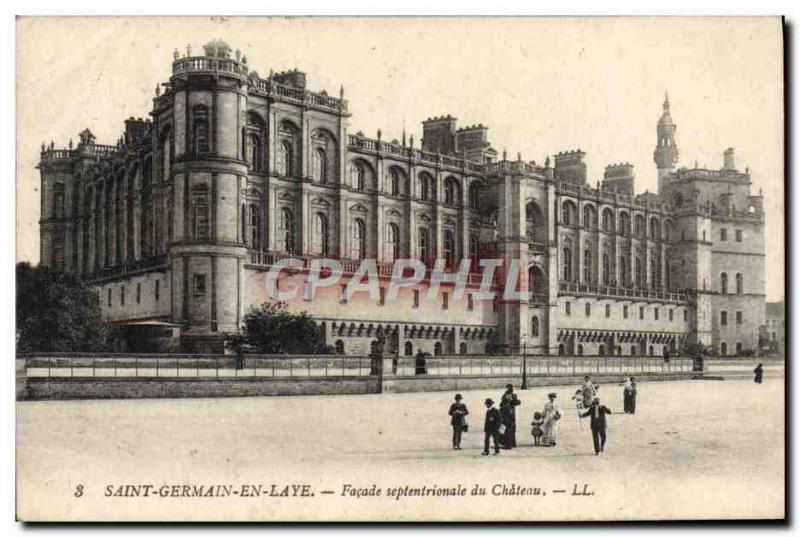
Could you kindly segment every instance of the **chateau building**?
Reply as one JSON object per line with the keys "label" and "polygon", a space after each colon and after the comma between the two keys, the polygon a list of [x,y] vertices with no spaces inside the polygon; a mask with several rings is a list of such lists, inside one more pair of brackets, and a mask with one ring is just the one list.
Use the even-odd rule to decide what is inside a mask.
{"label": "chateau building", "polygon": [[[346,275],[339,286],[320,289],[311,301],[301,292],[289,308],[307,312],[320,323],[323,339],[339,353],[367,354],[380,331],[387,335],[388,353],[483,354],[491,337],[512,354],[659,355],[697,341],[723,355],[757,348],[759,327],[765,324],[763,199],[750,193],[750,174],[736,169],[733,149],[726,150],[721,170],[677,168],[676,127],[665,99],[654,153],[659,193],[635,194],[633,165],[609,164],[601,181],[590,187],[583,151],[564,151],[539,163],[508,158],[491,147],[485,125],[458,128],[456,118],[445,116],[423,121],[423,140],[387,140],[347,131],[350,114],[341,89],[338,96],[308,90],[304,73],[295,70],[261,77],[240,53],[215,40],[198,56],[175,52],[170,82],[158,85],[149,119],[126,119],[124,135],[113,145],[99,145],[88,128],[65,150],[43,145],[41,155],[41,263],[79,274],[97,290],[105,319],[127,328],[134,349],[140,329],[163,335],[164,344],[189,350],[216,349],[223,335],[237,332],[248,309],[269,300],[265,276],[274,263],[291,256],[302,260],[305,268],[281,274],[281,285],[303,287],[312,258],[340,258]],[[430,268],[438,257],[453,271],[462,259],[472,260],[466,293],[459,298],[446,283],[429,299],[430,278],[387,299],[386,288],[394,259],[419,258]],[[475,300],[481,277],[479,259],[521,260],[519,288],[527,291],[522,299]],[[341,290],[362,259],[375,259],[382,279],[377,300],[362,292],[347,300]]]}

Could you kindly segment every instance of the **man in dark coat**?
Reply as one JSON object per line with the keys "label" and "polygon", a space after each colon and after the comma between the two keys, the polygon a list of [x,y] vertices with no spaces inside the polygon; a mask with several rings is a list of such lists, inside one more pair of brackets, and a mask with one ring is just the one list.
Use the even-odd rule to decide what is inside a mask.
{"label": "man in dark coat", "polygon": [[498,455],[500,451],[500,446],[499,429],[502,423],[500,411],[493,407],[494,403],[492,399],[489,398],[485,400],[485,405],[487,409],[485,420],[484,429],[485,434],[483,455],[489,455],[490,439],[493,439],[494,443],[494,454]]}
{"label": "man in dark coat", "polygon": [[596,455],[604,451],[606,439],[606,414],[611,414],[611,412],[606,406],[601,404],[599,397],[595,397],[591,405],[587,411],[580,416],[583,417],[590,417],[590,422],[594,448]]}
{"label": "man in dark coat", "polygon": [[759,384],[762,383],[763,377],[763,366],[760,362],[757,367],[754,370],[755,377],[754,378],[754,382]]}
{"label": "man in dark coat", "polygon": [[515,432],[516,428],[515,411],[515,407],[522,403],[513,392],[513,384],[506,384],[506,391],[501,398],[499,407],[503,424],[506,428],[503,440],[503,448],[510,449],[516,447],[516,439]]}
{"label": "man in dark coat", "polygon": [[461,402],[462,398],[461,394],[455,394],[455,402],[450,406],[449,413],[451,417],[451,423],[453,430],[453,450],[461,450],[461,439],[466,423],[465,416],[469,414],[468,410],[465,404]]}

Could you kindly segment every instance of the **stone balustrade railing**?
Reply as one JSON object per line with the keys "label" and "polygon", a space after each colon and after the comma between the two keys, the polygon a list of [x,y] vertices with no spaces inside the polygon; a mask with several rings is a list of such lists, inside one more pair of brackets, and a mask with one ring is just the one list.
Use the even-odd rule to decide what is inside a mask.
{"label": "stone balustrade railing", "polygon": [[595,295],[612,297],[617,298],[640,299],[665,301],[676,302],[684,302],[688,300],[688,295],[684,293],[672,292],[635,288],[627,288],[615,286],[568,282],[559,282],[559,291],[562,293],[572,293],[584,295]]}

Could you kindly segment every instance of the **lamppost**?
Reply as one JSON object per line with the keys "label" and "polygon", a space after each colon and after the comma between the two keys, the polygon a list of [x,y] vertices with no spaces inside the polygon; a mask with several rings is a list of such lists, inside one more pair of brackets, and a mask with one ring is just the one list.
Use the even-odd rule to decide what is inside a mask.
{"label": "lamppost", "polygon": [[522,380],[521,389],[523,390],[527,389],[527,378],[526,355],[526,348],[527,350],[526,339],[527,338],[526,334],[523,334],[522,343],[523,341],[523,363]]}

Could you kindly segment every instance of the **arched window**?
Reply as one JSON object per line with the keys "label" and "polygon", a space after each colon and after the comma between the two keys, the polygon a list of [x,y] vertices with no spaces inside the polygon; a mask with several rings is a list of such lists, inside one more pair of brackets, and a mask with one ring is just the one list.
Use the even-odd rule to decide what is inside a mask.
{"label": "arched window", "polygon": [[586,228],[592,228],[596,227],[595,210],[593,206],[587,204],[584,206],[583,215],[584,220],[583,225]]}
{"label": "arched window", "polygon": [[651,344],[651,346],[649,346],[649,355],[652,356],[654,355],[654,348]]}
{"label": "arched window", "polygon": [[530,267],[528,274],[528,288],[531,293],[540,295],[547,293],[547,285],[544,273],[539,266],[534,265]]}
{"label": "arched window", "polygon": [[162,182],[168,181],[171,176],[172,154],[172,136],[170,132],[166,132],[163,136],[161,144],[161,162],[162,166],[161,171],[162,174],[161,179]]}
{"label": "arched window", "polygon": [[292,144],[290,140],[285,140],[280,143],[279,147],[277,163],[278,165],[278,173],[285,177],[292,177],[294,174],[294,154]]}
{"label": "arched window", "polygon": [[583,277],[584,283],[591,284],[593,279],[592,276],[593,272],[592,267],[592,256],[590,250],[586,249],[584,252],[584,256],[583,263],[584,261],[583,272]]}
{"label": "arched window", "polygon": [[401,184],[401,177],[400,173],[397,168],[392,168],[390,171],[390,194],[393,196],[399,196],[401,189],[400,182]]}
{"label": "arched window", "polygon": [[559,344],[558,349],[558,354],[559,356],[563,356],[565,353],[565,349],[564,344]]}
{"label": "arched window", "polygon": [[603,210],[602,217],[602,227],[603,231],[609,233],[614,231],[614,219],[612,211],[608,208]]}
{"label": "arched window", "polygon": [[544,225],[544,221],[541,210],[536,202],[529,202],[526,206],[526,235],[529,241],[533,241],[544,242],[546,238],[546,229]]}
{"label": "arched window", "polygon": [[736,281],[736,294],[742,294],[743,292],[743,277],[741,273],[737,273],[735,277]]}
{"label": "arched window", "polygon": [[429,246],[429,236],[428,229],[424,227],[420,227],[418,230],[418,246],[419,256],[420,260],[424,262],[428,262],[430,253]]}
{"label": "arched window", "polygon": [[433,179],[427,172],[423,172],[419,174],[417,184],[418,188],[417,190],[417,194],[420,199],[424,201],[428,201],[433,199]]}
{"label": "arched window", "polygon": [[532,319],[531,332],[531,336],[534,337],[538,337],[539,335],[539,320],[537,316],[533,316]]}
{"label": "arched window", "polygon": [[325,214],[321,213],[316,213],[315,217],[314,232],[314,250],[316,254],[324,255],[328,255],[328,244],[329,242],[328,237],[329,233],[328,228],[328,220]]}
{"label": "arched window", "polygon": [[660,240],[660,227],[658,219],[655,217],[651,217],[650,222],[650,232],[651,240]]}
{"label": "arched window", "polygon": [[574,216],[576,210],[575,205],[570,201],[568,200],[563,202],[562,207],[562,225],[574,225],[576,224]]}
{"label": "arched window", "polygon": [[455,179],[449,177],[445,182],[445,205],[449,206],[453,206],[456,204],[458,187]]}
{"label": "arched window", "polygon": [[319,147],[315,149],[313,157],[313,175],[315,180],[320,183],[325,184],[327,181],[328,174],[327,165],[327,156],[324,148]]}
{"label": "arched window", "polygon": [[445,264],[446,268],[453,268],[455,263],[455,242],[454,235],[453,231],[449,230],[445,230],[443,237],[443,245]]}
{"label": "arched window", "polygon": [[637,348],[634,344],[632,347],[631,345],[631,350],[630,354],[631,356],[635,356],[637,353]]}
{"label": "arched window", "polygon": [[248,136],[249,150],[249,160],[248,165],[250,170],[258,172],[262,170],[263,161],[262,152],[262,146],[261,139],[258,134],[252,133]]}
{"label": "arched window", "polygon": [[735,351],[737,356],[740,356],[742,353],[742,343],[740,342],[736,342],[735,347]]}
{"label": "arched window", "polygon": [[341,339],[337,339],[335,343],[335,353],[338,355],[343,355],[345,354],[345,350],[344,343]]}
{"label": "arched window", "polygon": [[572,280],[572,256],[570,248],[563,248],[562,270],[562,274],[563,280],[568,282]]}
{"label": "arched window", "polygon": [[399,229],[398,225],[394,223],[389,223],[387,235],[387,261],[394,262],[399,256],[399,248],[400,244]]}
{"label": "arched window", "polygon": [[473,263],[473,267],[478,268],[479,252],[478,235],[472,232],[469,236],[469,242],[468,246],[469,250],[469,257]]}
{"label": "arched window", "polygon": [[352,257],[359,260],[364,259],[366,252],[366,229],[364,221],[357,217],[353,222],[352,236],[353,240],[352,247]]}
{"label": "arched window", "polygon": [[620,234],[625,236],[630,235],[630,215],[626,212],[621,212],[619,218],[619,225],[620,223],[619,230]]}
{"label": "arched window", "polygon": [[436,342],[434,346],[434,355],[437,356],[441,356],[442,354],[442,343],[440,342]]}
{"label": "arched window", "polygon": [[208,152],[208,112],[206,107],[202,105],[198,105],[193,108],[193,118],[192,122],[193,128],[192,132],[193,138],[193,149],[194,155],[201,155]]}
{"label": "arched window", "polygon": [[294,236],[295,236],[294,229],[294,218],[292,210],[287,207],[281,208],[280,230],[285,252],[293,252],[295,247]]}
{"label": "arched window", "polygon": [[723,341],[720,345],[720,353],[722,356],[726,356],[727,354],[727,344],[724,342]]}
{"label": "arched window", "polygon": [[251,248],[260,249],[261,244],[260,235],[260,206],[256,203],[251,203],[248,208],[248,223],[247,232],[248,244]]}
{"label": "arched window", "polygon": [[479,210],[479,186],[478,181],[473,181],[469,187],[469,205],[471,209],[475,210]]}
{"label": "arched window", "polygon": [[208,193],[207,188],[203,185],[194,189],[192,195],[192,208],[194,240],[204,240],[208,239],[209,233],[209,222]]}
{"label": "arched window", "polygon": [[605,347],[602,343],[600,346],[599,344],[598,355],[601,356],[605,355]]}
{"label": "arched window", "polygon": [[462,355],[466,355],[467,353],[467,345],[465,342],[461,342],[459,346],[459,353]]}
{"label": "arched window", "polygon": [[602,285],[610,285],[610,261],[608,253],[604,253],[602,257],[602,270],[601,268],[602,276]]}
{"label": "arched window", "polygon": [[636,214],[634,220],[634,233],[636,237],[644,238],[645,234],[645,220],[642,215]]}
{"label": "arched window", "polygon": [[65,192],[63,183],[56,183],[53,188],[53,217],[57,219],[61,219],[65,217]]}
{"label": "arched window", "polygon": [[583,354],[583,345],[581,344],[580,343],[577,347],[577,354],[580,356],[584,355]]}
{"label": "arched window", "polygon": [[366,169],[363,163],[359,161],[351,163],[350,170],[350,175],[351,185],[358,190],[361,191],[365,190],[366,180]]}
{"label": "arched window", "polygon": [[721,293],[723,294],[727,294],[728,292],[728,277],[727,273],[722,273],[721,276]]}
{"label": "arched window", "polygon": [[660,285],[660,273],[659,269],[658,262],[655,258],[651,258],[650,267],[650,277],[651,289],[658,289]]}

